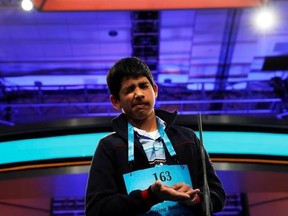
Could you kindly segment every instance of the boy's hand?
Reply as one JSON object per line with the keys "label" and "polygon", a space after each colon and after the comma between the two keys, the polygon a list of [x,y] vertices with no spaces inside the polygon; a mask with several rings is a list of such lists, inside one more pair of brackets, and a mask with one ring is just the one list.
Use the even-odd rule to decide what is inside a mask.
{"label": "boy's hand", "polygon": [[160,200],[179,201],[185,200],[190,198],[189,194],[188,194],[184,192],[175,190],[173,187],[170,187],[166,185],[162,184],[162,182],[158,180],[159,181],[157,181],[151,185],[151,189],[152,191]]}
{"label": "boy's hand", "polygon": [[198,202],[197,198],[197,194],[201,191],[199,189],[195,189],[191,188],[188,184],[182,183],[178,183],[174,185],[170,186],[164,185],[161,181],[157,181],[151,185],[151,189],[154,194],[161,200],[177,201],[187,205],[193,206],[194,205]]}

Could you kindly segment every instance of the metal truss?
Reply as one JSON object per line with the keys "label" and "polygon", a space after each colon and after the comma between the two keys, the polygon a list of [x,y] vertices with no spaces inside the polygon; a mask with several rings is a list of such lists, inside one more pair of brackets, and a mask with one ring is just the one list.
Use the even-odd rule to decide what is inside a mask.
{"label": "metal truss", "polygon": [[16,6],[19,6],[21,1],[19,0],[0,0],[0,7]]}
{"label": "metal truss", "polygon": [[[50,120],[62,118],[97,116],[112,116],[116,115],[120,112],[114,109],[110,102],[108,90],[106,85],[69,85],[49,86],[42,85],[38,86],[2,86],[2,91],[0,94],[0,109],[1,113],[0,120],[0,124],[12,125],[16,124]],[[159,88],[159,93],[156,104],[156,108],[163,108],[169,110],[177,110],[181,114],[194,114],[198,113],[209,114],[242,115],[268,115],[280,118],[287,116],[285,109],[285,105],[280,97],[277,96],[267,82],[254,82],[249,81],[242,83],[246,88],[239,89],[232,87],[241,83],[231,83],[227,82],[225,90],[221,92],[221,97],[217,97],[218,92],[208,89],[208,83],[169,84],[158,84]],[[186,89],[192,85],[195,89]]]}

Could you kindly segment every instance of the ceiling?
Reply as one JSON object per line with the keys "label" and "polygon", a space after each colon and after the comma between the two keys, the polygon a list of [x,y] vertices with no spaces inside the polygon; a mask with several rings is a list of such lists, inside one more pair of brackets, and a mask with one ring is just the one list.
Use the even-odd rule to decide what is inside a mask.
{"label": "ceiling", "polygon": [[[30,107],[38,108],[42,106],[35,98],[35,94],[39,95],[39,87],[57,91],[64,88],[67,92],[75,90],[71,85],[92,86],[97,89],[106,89],[105,74],[114,62],[120,58],[133,55],[140,57],[148,63],[155,77],[156,82],[164,88],[159,106],[163,106],[170,101],[172,108],[180,109],[179,105],[189,106],[182,112],[201,111],[205,113],[251,114],[274,115],[282,118],[286,116],[285,93],[287,89],[280,89],[282,94],[275,94],[275,89],[270,82],[273,77],[279,77],[281,82],[288,78],[287,72],[288,38],[288,2],[279,0],[269,2],[269,6],[275,9],[279,19],[276,27],[266,32],[261,32],[255,28],[252,21],[253,15],[260,7],[215,8],[139,11],[126,10],[100,11],[46,11],[34,10],[30,12],[26,12],[21,9],[17,0],[0,0],[0,69],[2,93],[0,93],[2,114],[1,123],[18,122],[28,112],[23,109]],[[63,98],[56,99],[55,92],[53,98],[50,93],[42,102],[51,109],[56,107],[67,106],[64,102],[75,103],[82,103],[83,107],[90,103],[95,102],[95,98],[84,101],[67,101],[63,102]],[[105,102],[106,111],[100,111],[105,114],[109,105],[108,96],[98,96],[96,102]],[[34,97],[25,95],[25,102],[22,97],[24,89],[26,94],[28,90],[34,91]],[[24,121],[33,121],[30,114]],[[171,87],[176,95],[171,94]],[[200,103],[207,108],[199,107]],[[196,96],[191,93],[198,92]],[[188,105],[195,104],[192,108]],[[245,108],[241,107],[245,103]]]}

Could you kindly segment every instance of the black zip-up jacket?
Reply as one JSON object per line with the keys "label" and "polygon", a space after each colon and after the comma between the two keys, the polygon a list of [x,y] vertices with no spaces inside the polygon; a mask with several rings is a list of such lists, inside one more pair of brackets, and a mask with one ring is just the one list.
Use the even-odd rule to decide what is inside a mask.
{"label": "black zip-up jacket", "polygon": [[[134,164],[128,164],[128,158],[127,121],[124,114],[122,114],[112,120],[112,125],[115,132],[101,139],[95,151],[90,169],[86,191],[85,206],[86,216],[135,215],[148,211],[155,202],[148,202],[143,199],[142,194],[140,190],[136,190],[127,195],[123,175],[132,171],[149,168],[149,164],[145,153],[140,142],[135,135],[134,148]],[[193,188],[198,188],[203,192],[203,172],[201,160],[200,145],[199,141],[192,129],[174,124],[177,114],[176,112],[172,113],[162,110],[155,110],[156,115],[166,122],[166,126],[165,130],[176,152],[179,163],[188,165],[189,170],[193,186]],[[207,154],[206,155],[206,166],[208,182],[210,192],[211,208],[211,212],[218,212],[223,209],[226,201],[226,197],[221,182],[217,176]],[[200,204],[189,208],[195,215],[203,215],[203,195],[202,195]],[[171,157],[165,148],[166,154],[167,165],[177,164],[176,160]]]}

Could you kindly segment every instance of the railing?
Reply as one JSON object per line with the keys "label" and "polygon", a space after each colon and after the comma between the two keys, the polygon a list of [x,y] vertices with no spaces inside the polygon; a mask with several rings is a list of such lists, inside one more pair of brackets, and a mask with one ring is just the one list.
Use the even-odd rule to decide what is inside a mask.
{"label": "railing", "polygon": [[[120,112],[114,109],[110,102],[108,90],[106,85],[81,85],[37,86],[2,86],[2,96],[0,93],[0,109],[1,113],[0,120],[0,124],[23,122],[30,122],[36,120],[42,120],[63,117],[90,116],[107,116],[116,115]],[[285,104],[281,98],[275,94],[272,88],[267,81],[242,81],[240,82],[227,82],[226,89],[221,92],[212,91],[210,86],[216,83],[199,82],[180,84],[169,83],[159,84],[159,95],[156,102],[156,107],[171,110],[177,110],[181,114],[193,114],[197,113],[210,114],[260,115],[272,115],[280,117],[285,116]],[[233,86],[241,86],[241,88],[234,89]],[[194,86],[192,90],[190,86]]]}

